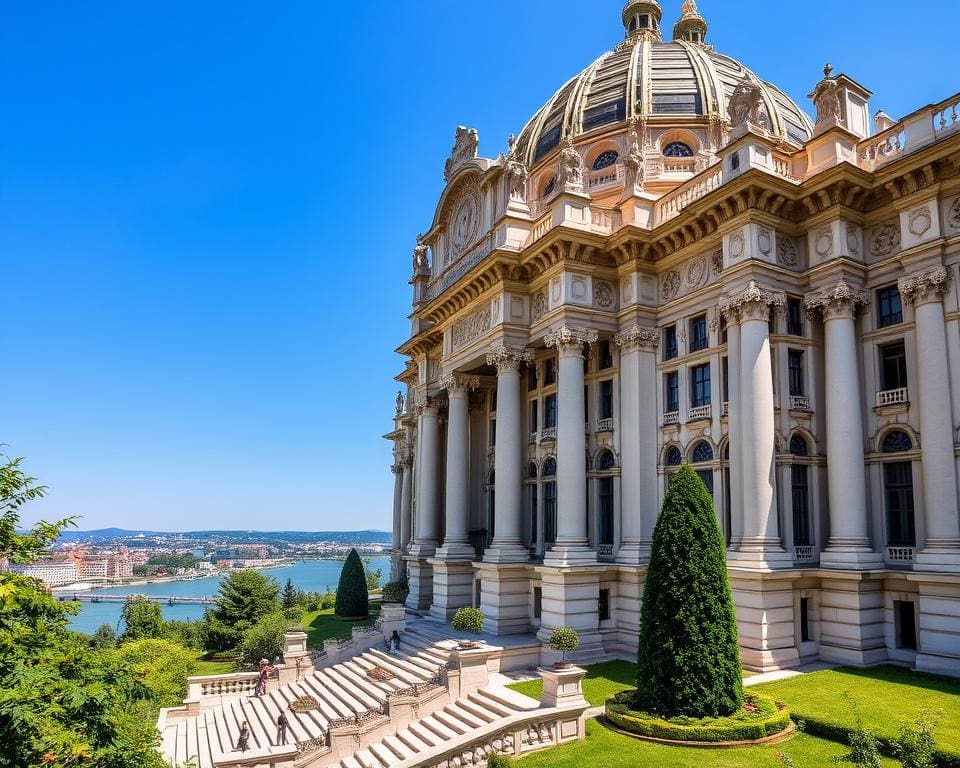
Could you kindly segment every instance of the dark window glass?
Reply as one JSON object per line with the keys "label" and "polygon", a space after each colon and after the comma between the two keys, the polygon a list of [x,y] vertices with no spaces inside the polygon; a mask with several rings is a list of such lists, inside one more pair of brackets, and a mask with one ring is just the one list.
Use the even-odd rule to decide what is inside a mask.
{"label": "dark window glass", "polygon": [[490,413],[496,413],[497,409],[497,401],[498,393],[496,389],[492,389],[490,395]]}
{"label": "dark window glass", "polygon": [[895,453],[909,451],[913,448],[911,439],[904,431],[897,430],[889,433],[885,436],[882,447],[883,453]]}
{"label": "dark window glass", "polygon": [[531,364],[527,370],[527,377],[528,391],[533,391],[537,389],[538,382],[537,379],[537,369],[535,364]]}
{"label": "dark window glass", "polygon": [[489,447],[495,447],[496,443],[496,435],[497,419],[491,419],[489,423],[490,426],[489,431]]}
{"label": "dark window glass", "polygon": [[694,352],[708,348],[709,342],[707,328],[706,316],[700,316],[690,321],[690,351]]}
{"label": "dark window glass", "polygon": [[556,383],[556,363],[555,358],[546,358],[544,362],[544,384],[548,386]]}
{"label": "dark window glass", "polygon": [[687,143],[679,142],[671,142],[664,148],[663,153],[665,157],[693,157],[694,155],[693,151]]}
{"label": "dark window glass", "polygon": [[670,326],[663,329],[663,360],[670,360],[678,357],[678,348],[677,341],[676,326]]}
{"label": "dark window glass", "polygon": [[545,543],[550,544],[554,544],[556,540],[557,510],[557,486],[555,481],[551,481],[544,484],[544,529]]}
{"label": "dark window glass", "polygon": [[897,647],[910,650],[917,650],[917,637],[914,604],[909,601],[895,601],[897,633]]}
{"label": "dark window glass", "polygon": [[[657,94],[652,97],[652,113],[657,114],[702,114],[702,100],[698,92],[687,94]],[[694,155],[687,144],[680,142],[672,142],[665,151],[666,157],[689,157]],[[666,155],[666,151],[676,144],[685,148],[686,154]]]}
{"label": "dark window glass", "polygon": [[727,357],[722,357],[722,378],[723,402],[729,402],[729,362]]}
{"label": "dark window glass", "polygon": [[613,380],[600,381],[600,419],[610,419],[613,415]]}
{"label": "dark window glass", "polygon": [[538,476],[538,472],[537,465],[533,462],[528,463],[528,479],[536,479]]}
{"label": "dark window glass", "polygon": [[601,455],[597,463],[598,470],[603,471],[607,471],[615,469],[616,465],[616,459],[610,451],[604,451]]}
{"label": "dark window glass", "polygon": [[602,589],[599,591],[598,610],[598,618],[600,622],[607,621],[610,619],[610,591],[607,589]]}
{"label": "dark window glass", "polygon": [[619,100],[587,109],[584,113],[583,124],[583,131],[587,132],[600,126],[615,122],[619,122],[626,119],[626,99],[619,99]]}
{"label": "dark window glass", "polygon": [[907,369],[904,344],[902,340],[880,347],[881,387],[883,391],[899,389],[908,386],[907,377]]}
{"label": "dark window glass", "polygon": [[544,418],[543,423],[545,429],[552,429],[557,427],[557,401],[556,394],[546,395],[544,402]]}
{"label": "dark window glass", "polygon": [[801,598],[800,603],[800,626],[801,642],[810,642],[809,611],[809,598]]}
{"label": "dark window glass", "polygon": [[888,527],[888,546],[915,546],[916,541],[915,528],[912,465],[908,462],[883,463],[884,477],[884,488]]}
{"label": "dark window glass", "polygon": [[740,158],[739,151],[731,155],[730,159],[730,163],[731,169],[735,171],[739,169],[740,165]]}
{"label": "dark window glass", "polygon": [[613,367],[613,358],[611,349],[611,345],[609,340],[600,341],[599,348],[599,370],[605,370]]}
{"label": "dark window glass", "polygon": [[538,409],[538,400],[530,401],[530,433],[535,433],[539,430]]}
{"label": "dark window glass", "polygon": [[645,29],[649,27],[650,22],[650,18],[648,14],[644,14],[639,17],[639,21],[640,27]]}
{"label": "dark window glass", "polygon": [[796,350],[788,350],[788,361],[789,383],[790,395],[800,397],[804,396],[804,379],[803,352]]}
{"label": "dark window glass", "polygon": [[547,183],[544,189],[543,196],[546,197],[552,194],[556,187],[557,179],[554,175]]}
{"label": "dark window glass", "polygon": [[692,452],[692,463],[700,463],[712,461],[714,457],[714,453],[712,448],[709,443],[702,441],[697,443]]}
{"label": "dark window glass", "polygon": [[614,166],[619,158],[619,153],[613,150],[609,150],[601,153],[595,160],[592,167],[594,171],[601,170]]}
{"label": "dark window glass", "polygon": [[721,317],[719,326],[720,342],[722,344],[728,344],[728,325],[727,321],[725,317]]}
{"label": "dark window glass", "polygon": [[725,544],[728,548],[731,540],[732,520],[732,500],[731,475],[729,467],[724,467],[722,474],[723,476],[723,487],[725,505],[724,522],[724,538]]}
{"label": "dark window glass", "polygon": [[544,463],[543,469],[543,473],[542,473],[544,477],[555,477],[557,474],[557,464],[556,459],[551,457],[547,459]]}
{"label": "dark window glass", "polygon": [[494,486],[495,482],[495,476],[491,472],[489,483],[487,517],[487,525],[486,546],[489,547],[491,546],[495,536],[495,520],[496,522],[495,507],[496,503]]}
{"label": "dark window glass", "polygon": [[808,446],[806,441],[801,435],[793,435],[790,440],[790,453],[796,456],[807,457],[809,454]]}
{"label": "dark window glass", "polygon": [[562,126],[558,123],[557,125],[543,133],[537,143],[535,151],[535,160],[539,160],[545,155],[559,145],[561,137],[561,132]]}
{"label": "dark window glass", "polygon": [[538,515],[537,511],[538,501],[538,487],[535,483],[530,485],[531,535],[531,546],[535,546],[538,542]]}
{"label": "dark window glass", "polygon": [[804,330],[802,304],[801,300],[797,298],[788,298],[787,303],[787,333],[790,335],[803,336]]}
{"label": "dark window glass", "polygon": [[791,471],[792,506],[793,516],[793,535],[794,545],[807,546],[812,545],[810,513],[808,476],[809,468],[804,465],[792,465]]}
{"label": "dark window glass", "polygon": [[599,515],[599,545],[613,545],[614,529],[613,478],[606,477],[598,479]]}
{"label": "dark window glass", "polygon": [[665,374],[665,405],[664,407],[665,413],[673,413],[679,411],[679,376],[678,372],[673,372]]}
{"label": "dark window glass", "polygon": [[588,385],[584,385],[584,400],[583,398],[584,407],[583,416],[585,425],[589,420],[589,392]]}
{"label": "dark window glass", "polygon": [[891,286],[877,290],[878,300],[877,299],[878,310],[878,323],[880,328],[898,324],[903,322],[901,298],[897,286]]}
{"label": "dark window glass", "polygon": [[534,618],[542,618],[542,588],[536,586],[533,591],[533,604]]}
{"label": "dark window glass", "polygon": [[691,369],[691,407],[699,407],[711,404],[710,381],[710,364],[705,364]]}
{"label": "dark window glass", "polygon": [[703,482],[712,498],[714,492],[713,477],[713,472],[710,470],[701,470],[696,472],[696,473]]}
{"label": "dark window glass", "polygon": [[678,466],[682,463],[682,455],[679,448],[675,446],[671,446],[665,454],[665,465],[669,467]]}

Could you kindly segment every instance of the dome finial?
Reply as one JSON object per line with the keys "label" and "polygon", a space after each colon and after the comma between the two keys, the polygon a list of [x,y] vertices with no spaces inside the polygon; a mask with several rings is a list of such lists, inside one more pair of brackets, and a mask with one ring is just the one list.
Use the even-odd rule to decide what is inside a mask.
{"label": "dome finial", "polygon": [[661,40],[660,25],[662,17],[662,10],[657,0],[629,0],[621,13],[626,35],[626,39],[632,41],[638,41],[645,38],[652,39],[657,41]]}
{"label": "dome finial", "polygon": [[674,28],[674,40],[681,40],[692,43],[701,44],[705,42],[708,26],[706,20],[699,14],[695,0],[684,0],[681,6],[682,15]]}

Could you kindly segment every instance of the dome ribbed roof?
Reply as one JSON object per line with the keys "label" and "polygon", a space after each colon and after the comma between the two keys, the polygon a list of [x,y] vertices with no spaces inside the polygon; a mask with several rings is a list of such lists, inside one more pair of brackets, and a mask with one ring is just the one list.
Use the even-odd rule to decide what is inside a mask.
{"label": "dome ribbed roof", "polygon": [[812,123],[805,113],[778,88],[761,80],[738,61],[718,53],[710,46],[678,40],[665,43],[650,35],[627,41],[598,59],[581,73],[564,84],[526,126],[518,139],[516,152],[530,166],[534,166],[553,152],[566,137],[576,140],[582,135],[607,132],[639,116],[662,126],[688,127],[713,118],[726,119],[729,99],[737,85],[747,79],[759,86],[763,97],[762,118],[768,131],[777,138],[798,145],[805,143],[812,134]]}

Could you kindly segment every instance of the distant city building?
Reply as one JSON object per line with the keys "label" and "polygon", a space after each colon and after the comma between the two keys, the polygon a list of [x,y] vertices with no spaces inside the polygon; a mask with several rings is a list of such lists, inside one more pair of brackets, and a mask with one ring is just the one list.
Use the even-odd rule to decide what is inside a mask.
{"label": "distant city building", "polygon": [[15,565],[10,567],[10,571],[38,579],[49,587],[65,586],[77,582],[78,576],[76,565],[73,561],[39,561],[26,565]]}

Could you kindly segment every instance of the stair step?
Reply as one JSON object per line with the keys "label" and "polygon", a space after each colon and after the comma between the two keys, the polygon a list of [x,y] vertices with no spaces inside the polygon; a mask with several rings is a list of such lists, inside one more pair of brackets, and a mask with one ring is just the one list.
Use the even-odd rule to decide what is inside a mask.
{"label": "stair step", "polygon": [[392,766],[401,762],[401,758],[381,742],[370,745],[369,749],[370,753],[376,757],[383,766]]}
{"label": "stair step", "polygon": [[510,689],[503,687],[487,687],[477,691],[480,695],[490,698],[515,711],[529,711],[539,708],[539,702]]}
{"label": "stair step", "polygon": [[349,756],[340,761],[341,768],[362,768],[360,763],[353,756]]}
{"label": "stair step", "polygon": [[364,749],[354,753],[354,757],[360,764],[364,768],[385,768],[383,763],[367,749]]}
{"label": "stair step", "polygon": [[406,760],[410,758],[414,755],[414,751],[393,734],[392,736],[386,736],[382,742],[402,760]]}
{"label": "stair step", "polygon": [[436,711],[431,715],[444,726],[457,735],[462,735],[474,729],[470,725],[460,720],[454,715],[444,709]]}
{"label": "stair step", "polygon": [[469,729],[475,729],[483,727],[488,721],[484,721],[477,717],[467,710],[460,707],[456,702],[446,706],[442,711],[463,725]]}
{"label": "stair step", "polygon": [[426,743],[416,734],[411,731],[409,727],[395,734],[397,739],[415,754],[419,754],[429,749],[431,745]]}
{"label": "stair step", "polygon": [[457,700],[456,705],[459,708],[487,724],[491,723],[500,718],[496,713],[492,712],[476,702],[467,698]]}
{"label": "stair step", "polygon": [[420,723],[427,729],[436,734],[442,742],[453,739],[458,735],[455,731],[449,728],[433,714],[428,717],[421,719]]}
{"label": "stair step", "polygon": [[504,706],[500,703],[492,699],[478,696],[477,693],[469,694],[468,699],[477,706],[482,708],[493,714],[498,718],[503,717],[509,717],[516,712]]}
{"label": "stair step", "polygon": [[423,726],[423,721],[419,721],[411,724],[408,728],[418,739],[429,747],[433,747],[442,742],[442,740],[437,734]]}

